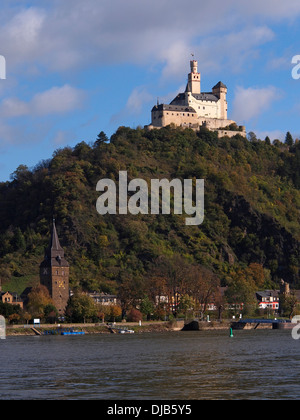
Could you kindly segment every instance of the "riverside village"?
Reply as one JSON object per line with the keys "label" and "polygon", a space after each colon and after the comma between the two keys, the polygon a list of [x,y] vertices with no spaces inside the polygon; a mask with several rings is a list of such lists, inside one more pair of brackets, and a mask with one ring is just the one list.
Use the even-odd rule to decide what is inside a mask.
{"label": "riverside village", "polygon": [[[92,291],[81,292],[81,322],[72,322],[72,314],[67,323],[68,315],[68,305],[73,294],[69,286],[69,277],[70,267],[58,237],[55,221],[53,221],[51,238],[43,260],[40,265],[40,285],[35,288],[26,288],[20,296],[15,292],[1,290],[0,294],[2,305],[2,310],[6,310],[8,326],[7,330],[8,334],[57,334],[60,330],[64,334],[71,333],[78,334],[74,328],[79,326],[82,333],[112,332],[131,333],[135,331],[195,330],[204,329],[228,329],[228,326],[241,329],[248,328],[291,328],[295,325],[290,323],[288,319],[278,319],[282,310],[281,305],[289,305],[291,315],[300,301],[300,290],[291,291],[288,283],[282,280],[279,290],[264,290],[258,291],[251,297],[253,309],[261,316],[254,319],[245,319],[241,316],[245,307],[244,302],[232,304],[226,302],[226,287],[215,287],[212,293],[206,290],[205,299],[197,304],[197,310],[191,308],[186,302],[186,296],[182,296],[178,290],[173,296],[167,295],[155,295],[155,301],[150,310],[144,309],[145,303],[141,298],[138,305],[129,313],[128,322],[122,317],[123,303],[120,296]],[[42,316],[37,312],[30,314],[31,307],[36,311],[35,307],[48,294],[49,300],[49,312],[44,314],[43,325],[40,318],[33,319],[34,316]],[[230,320],[222,319],[222,314],[225,310],[231,316]],[[125,324],[131,325],[129,329]],[[22,326],[22,322],[27,324]]]}
{"label": "riverside village", "polygon": [[[1,314],[6,318],[7,334],[42,334],[61,329],[94,333],[115,332],[132,332],[201,329],[289,328],[293,325],[290,321],[297,312],[300,304],[300,291],[291,287],[284,277],[277,288],[254,289],[249,287],[243,295],[229,286],[220,284],[214,272],[204,267],[193,266],[193,269],[185,265],[180,255],[171,261],[163,257],[156,258],[148,282],[149,286],[148,294],[132,292],[130,280],[126,283],[126,275],[120,289],[114,293],[108,290],[95,290],[84,287],[74,290],[70,285],[70,271],[73,265],[68,263],[68,242],[62,247],[58,232],[63,236],[63,227],[53,220],[49,242],[43,260],[39,262],[39,284],[25,288],[22,293],[18,293],[2,281],[0,294]],[[201,92],[201,77],[196,60],[191,60],[186,90],[179,94],[168,104],[157,103],[151,110],[151,123],[144,127],[145,132],[150,134],[169,129],[177,129],[179,134],[187,129],[196,133],[203,131],[209,135],[216,135],[215,139],[246,141],[246,128],[228,118],[227,87],[221,80],[208,92]],[[253,262],[244,270],[243,275],[248,280],[263,278],[265,272],[262,264]],[[233,263],[233,256],[224,248],[224,254],[229,266]],[[106,247],[107,238],[102,235],[99,247]],[[100,139],[96,147],[103,147],[104,142]],[[118,257],[121,262],[124,255],[120,253]],[[109,276],[113,277],[113,270]]]}

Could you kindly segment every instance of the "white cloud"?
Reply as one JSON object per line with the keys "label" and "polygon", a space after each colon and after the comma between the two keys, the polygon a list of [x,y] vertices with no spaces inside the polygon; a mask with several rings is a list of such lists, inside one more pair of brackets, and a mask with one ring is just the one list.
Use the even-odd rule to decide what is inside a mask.
{"label": "white cloud", "polygon": [[127,112],[133,114],[140,114],[142,110],[144,104],[151,102],[153,102],[154,98],[153,97],[145,88],[146,87],[138,87],[133,90],[128,99],[126,106]]}
{"label": "white cloud", "polygon": [[284,141],[286,133],[285,133],[280,130],[272,130],[268,131],[256,131],[255,133],[258,139],[264,140],[267,136],[269,137],[271,141],[275,141],[273,140],[278,139],[281,141]]}
{"label": "white cloud", "polygon": [[36,7],[18,9],[13,15],[11,11],[5,19],[0,17],[0,35],[2,52],[8,59],[12,67],[17,67],[18,71],[24,71],[24,63],[28,68],[33,62],[51,71],[72,70],[86,67],[92,64],[107,64],[128,62],[143,65],[147,64],[164,63],[169,74],[183,71],[182,64],[192,52],[198,52],[201,60],[218,61],[218,56],[233,56],[235,60],[241,55],[247,55],[248,45],[251,49],[273,38],[267,24],[275,19],[291,18],[300,14],[300,5],[298,0],[287,0],[283,3],[278,0],[254,1],[250,3],[233,0],[222,2],[215,0],[206,3],[192,0],[187,4],[181,0],[154,0],[147,2],[136,0],[84,0],[39,2],[32,0],[30,4],[37,4]]}
{"label": "white cloud", "polygon": [[153,95],[148,92],[144,86],[140,86],[132,90],[130,95],[124,108],[117,113],[112,116],[110,120],[111,123],[117,123],[121,122],[126,118],[130,116],[136,116],[142,113],[143,108],[146,104],[153,103],[154,99]]}
{"label": "white cloud", "polygon": [[2,101],[2,102],[0,106],[0,113],[2,118],[20,117],[21,116],[28,115],[29,109],[28,104],[22,101],[17,98],[7,98]]}
{"label": "white cloud", "polygon": [[7,98],[3,100],[0,106],[0,114],[2,118],[11,118],[25,116],[32,116],[30,117],[43,116],[57,114],[63,114],[77,109],[81,106],[84,99],[84,95],[83,92],[68,85],[64,85],[63,87],[55,87],[40,93],[35,94],[31,100],[27,102],[21,100],[17,98]]}
{"label": "white cloud", "polygon": [[31,104],[32,112],[36,115],[63,114],[72,111],[81,107],[83,99],[83,92],[78,89],[72,87],[68,85],[64,85],[63,87],[54,87],[44,92],[36,94],[33,98]]}
{"label": "white cloud", "polygon": [[17,13],[6,23],[2,25],[0,31],[1,45],[10,66],[12,67],[32,59],[38,57],[42,47],[41,44],[41,33],[46,17],[46,13],[44,10],[35,8],[30,8],[26,9],[23,9]]}
{"label": "white cloud", "polygon": [[257,117],[266,111],[272,104],[272,103],[280,98],[281,94],[278,89],[273,86],[262,88],[252,88],[254,87],[245,88],[238,86],[235,91],[235,95],[233,103],[233,110],[232,115],[233,119],[239,122],[247,122],[252,119]]}

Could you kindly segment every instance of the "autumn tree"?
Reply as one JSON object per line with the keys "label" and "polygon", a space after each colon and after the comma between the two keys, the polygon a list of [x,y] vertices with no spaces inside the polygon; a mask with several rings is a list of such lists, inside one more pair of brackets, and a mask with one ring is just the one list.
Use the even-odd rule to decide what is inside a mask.
{"label": "autumn tree", "polygon": [[49,292],[46,286],[42,285],[41,285],[34,287],[28,295],[28,300],[27,309],[29,313],[34,317],[32,318],[44,318],[45,314],[45,309],[48,305],[52,305],[50,306],[54,307],[54,303],[50,296]]}
{"label": "autumn tree", "polygon": [[142,320],[142,314],[139,310],[135,308],[131,308],[131,309],[128,314],[127,319],[130,322],[138,322]]}
{"label": "autumn tree", "polygon": [[110,305],[109,307],[109,311],[110,315],[113,320],[114,323],[116,319],[117,318],[121,317],[122,313],[122,308],[118,305]]}
{"label": "autumn tree", "polygon": [[213,272],[207,268],[203,266],[193,266],[189,274],[189,285],[187,289],[188,294],[194,298],[202,317],[206,311],[209,303],[212,303],[220,285],[220,281],[217,275]]}
{"label": "autumn tree", "polygon": [[122,274],[122,282],[120,285],[118,292],[118,297],[121,303],[122,313],[123,318],[128,310],[129,311],[131,307],[136,307],[140,301],[144,294],[144,287],[142,279],[138,276],[134,276],[130,273],[124,271]]}
{"label": "autumn tree", "polygon": [[175,254],[170,257],[164,256],[160,256],[154,261],[152,274],[158,280],[162,280],[160,285],[157,283],[158,290],[165,290],[167,294],[169,303],[171,305],[173,314],[176,315],[180,299],[180,295],[185,292],[184,291],[186,287],[186,283],[189,273],[190,266],[187,261],[181,255]]}
{"label": "autumn tree", "polygon": [[96,314],[97,318],[101,319],[103,323],[104,323],[106,316],[107,318],[110,314],[110,309],[108,305],[98,304],[96,304]]}

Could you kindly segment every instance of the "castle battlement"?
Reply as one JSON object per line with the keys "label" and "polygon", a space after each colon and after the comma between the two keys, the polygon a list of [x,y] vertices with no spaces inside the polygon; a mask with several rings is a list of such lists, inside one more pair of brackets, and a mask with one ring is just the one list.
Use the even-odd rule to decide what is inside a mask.
{"label": "castle battlement", "polygon": [[[218,132],[219,137],[226,135],[230,137],[239,134],[246,136],[245,126],[237,127],[236,122],[227,118],[228,105],[227,100],[227,86],[220,81],[212,88],[212,92],[201,92],[201,75],[198,71],[198,64],[196,60],[190,61],[191,71],[188,75],[188,81],[186,87],[185,92],[178,94],[168,105],[164,104],[158,104],[152,108],[151,115],[151,124],[147,126],[148,129],[161,128],[169,125],[173,125],[186,128],[187,127],[197,130],[204,126],[210,130]],[[228,127],[234,125],[240,131],[232,130]]]}

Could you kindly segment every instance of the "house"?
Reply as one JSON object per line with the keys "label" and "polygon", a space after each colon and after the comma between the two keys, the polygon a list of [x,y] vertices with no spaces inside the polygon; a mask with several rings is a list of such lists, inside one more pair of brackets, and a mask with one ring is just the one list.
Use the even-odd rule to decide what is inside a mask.
{"label": "house", "polygon": [[276,311],[280,310],[279,309],[279,291],[277,290],[264,290],[266,291],[262,291],[256,292],[256,296],[258,303],[259,309],[270,309]]}
{"label": "house", "polygon": [[94,299],[95,303],[96,303],[107,306],[113,305],[117,305],[118,304],[118,300],[116,295],[103,293],[95,292],[91,292],[87,295]]}
{"label": "house", "polygon": [[18,294],[14,292],[8,292],[10,291],[4,292],[1,291],[0,294],[0,298],[3,303],[4,303],[15,305],[19,305],[23,310],[23,302]]}

